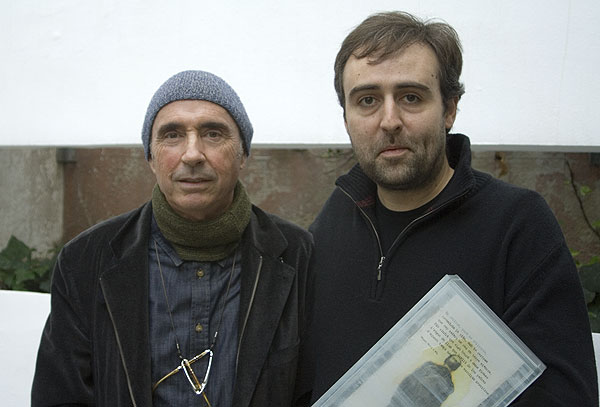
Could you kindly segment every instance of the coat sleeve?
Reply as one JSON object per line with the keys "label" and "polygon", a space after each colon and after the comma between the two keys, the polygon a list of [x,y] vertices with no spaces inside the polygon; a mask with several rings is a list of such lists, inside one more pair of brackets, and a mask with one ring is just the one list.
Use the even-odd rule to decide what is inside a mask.
{"label": "coat sleeve", "polygon": [[43,331],[36,364],[31,396],[31,407],[52,406],[90,406],[94,404],[92,381],[91,345],[86,324],[90,317],[85,317],[82,312],[80,297],[69,278],[69,274],[65,272],[64,257],[64,250],[59,257],[53,273],[51,296],[51,311]]}
{"label": "coat sleeve", "polygon": [[307,355],[308,349],[308,332],[312,321],[314,298],[314,243],[311,235],[310,251],[308,255],[310,259],[307,263],[306,268],[302,271],[305,276],[303,287],[301,292],[304,306],[300,316],[301,331],[300,338],[300,345],[298,365],[296,379],[293,407],[308,407],[310,404],[313,373],[314,369],[311,364],[310,359]]}
{"label": "coat sleeve", "polygon": [[581,285],[575,264],[557,223],[545,204],[540,203],[535,214],[530,214],[529,223],[523,222],[527,231],[521,229],[509,250],[507,269],[515,273],[508,279],[516,283],[507,285],[503,319],[546,365],[546,369],[539,378],[516,399],[512,406],[518,407],[535,406],[564,406],[598,406],[597,377],[591,332]]}

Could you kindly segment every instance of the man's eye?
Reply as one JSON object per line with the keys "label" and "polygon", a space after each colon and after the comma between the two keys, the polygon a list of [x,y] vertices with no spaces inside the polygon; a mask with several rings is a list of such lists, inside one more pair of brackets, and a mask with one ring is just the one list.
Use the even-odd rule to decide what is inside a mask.
{"label": "man's eye", "polygon": [[168,132],[164,134],[163,138],[166,139],[174,139],[179,137],[179,134],[176,132]]}
{"label": "man's eye", "polygon": [[217,139],[221,137],[222,135],[220,132],[216,131],[210,131],[206,133],[206,136],[210,139]]}
{"label": "man's eye", "polygon": [[370,96],[365,96],[367,97],[364,97],[359,100],[359,104],[363,106],[372,106],[375,102],[375,98]]}
{"label": "man's eye", "polygon": [[409,94],[404,96],[405,101],[409,103],[415,103],[419,101],[420,99],[417,95],[411,94]]}

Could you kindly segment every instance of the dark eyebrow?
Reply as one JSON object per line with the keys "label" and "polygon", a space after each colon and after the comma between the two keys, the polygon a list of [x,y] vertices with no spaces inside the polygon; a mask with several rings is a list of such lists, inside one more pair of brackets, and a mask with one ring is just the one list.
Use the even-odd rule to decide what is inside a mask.
{"label": "dark eyebrow", "polygon": [[[204,122],[200,123],[197,127],[198,130],[203,129],[211,129],[225,131],[231,131],[227,124],[215,121],[210,121],[208,122]],[[172,131],[176,131],[182,129],[184,126],[176,122],[167,122],[159,127],[157,131],[157,135],[165,134]]]}
{"label": "dark eyebrow", "polygon": [[221,122],[212,121],[208,122],[204,122],[200,124],[197,128],[200,129],[211,129],[225,131],[231,131],[230,126]]}
{"label": "dark eyebrow", "polygon": [[[408,82],[402,82],[396,85],[395,89],[399,90],[409,88],[414,88],[429,92],[431,91],[429,87],[421,83],[417,82],[410,81]],[[380,85],[373,85],[368,84],[364,85],[358,86],[352,89],[349,93],[349,98],[351,98],[357,93],[365,91],[371,91],[380,89]]]}
{"label": "dark eyebrow", "polygon": [[422,83],[418,82],[404,82],[397,85],[396,84],[396,89],[414,88],[429,92],[431,91],[430,88]]}
{"label": "dark eyebrow", "polygon": [[177,130],[181,127],[178,123],[174,122],[169,122],[160,126],[157,131],[157,135],[168,133],[168,132]]}
{"label": "dark eyebrow", "polygon": [[348,97],[351,98],[356,94],[364,91],[368,91],[377,90],[381,88],[377,85],[362,85],[354,88],[350,90]]}

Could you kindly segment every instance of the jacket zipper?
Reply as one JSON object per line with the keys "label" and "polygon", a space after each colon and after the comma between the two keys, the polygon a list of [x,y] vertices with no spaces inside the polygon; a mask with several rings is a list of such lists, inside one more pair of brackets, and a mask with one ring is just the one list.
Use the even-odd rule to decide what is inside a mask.
{"label": "jacket zipper", "polygon": [[385,256],[382,255],[380,258],[379,263],[377,269],[377,280],[380,281],[381,281],[382,275],[382,269],[383,263],[385,259]]}
{"label": "jacket zipper", "polygon": [[382,277],[382,269],[385,259],[379,235],[370,217],[366,213],[356,202],[351,195],[347,192],[340,186],[340,190],[349,197],[349,198],[356,206],[359,209],[363,216],[367,220],[373,231],[375,235],[379,251],[380,257],[377,269],[377,281],[381,281]]}
{"label": "jacket zipper", "polygon": [[[360,211],[364,218],[367,219],[368,223],[371,227],[376,237],[377,244],[379,249],[380,257],[377,269],[377,280],[378,282],[382,280],[383,267],[386,257],[383,252],[379,235],[372,220],[366,213],[357,203],[354,199],[343,187],[339,186],[340,190],[353,202]],[[463,193],[444,203],[433,210],[422,215],[410,222],[399,234],[393,242],[389,249],[390,252],[405,233],[409,229],[415,224],[428,217],[438,212],[450,204],[466,195],[468,191],[463,192]]]}
{"label": "jacket zipper", "polygon": [[237,376],[237,370],[242,340],[244,335],[245,329],[247,324],[254,300],[261,271],[262,269],[263,259],[262,254],[259,258],[259,264],[257,273],[253,287],[249,306],[245,316],[238,344],[237,352],[236,357],[236,367],[235,371]]}
{"label": "jacket zipper", "polygon": [[[125,374],[127,382],[128,389],[133,406],[136,407],[137,405],[135,401],[128,370],[125,362],[123,349],[121,343],[119,334],[115,324],[114,319],[112,312],[111,307],[108,300],[106,300],[107,309],[115,335],[116,340]],[[108,298],[104,290],[103,281],[100,277],[100,285],[104,298]]]}

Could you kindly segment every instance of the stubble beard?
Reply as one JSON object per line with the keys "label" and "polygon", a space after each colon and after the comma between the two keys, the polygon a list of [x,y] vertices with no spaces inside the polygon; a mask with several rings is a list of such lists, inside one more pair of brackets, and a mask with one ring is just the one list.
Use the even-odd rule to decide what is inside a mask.
{"label": "stubble beard", "polygon": [[388,135],[388,141],[381,143],[385,146],[399,144],[410,148],[402,157],[394,158],[386,158],[378,155],[378,151],[381,151],[380,145],[370,147],[369,152],[355,148],[355,153],[362,169],[368,177],[380,187],[391,190],[417,190],[424,189],[435,183],[443,170],[446,161],[445,134],[445,127],[436,135],[435,141],[426,144],[410,142],[396,143],[394,142],[402,138],[398,135]]}

